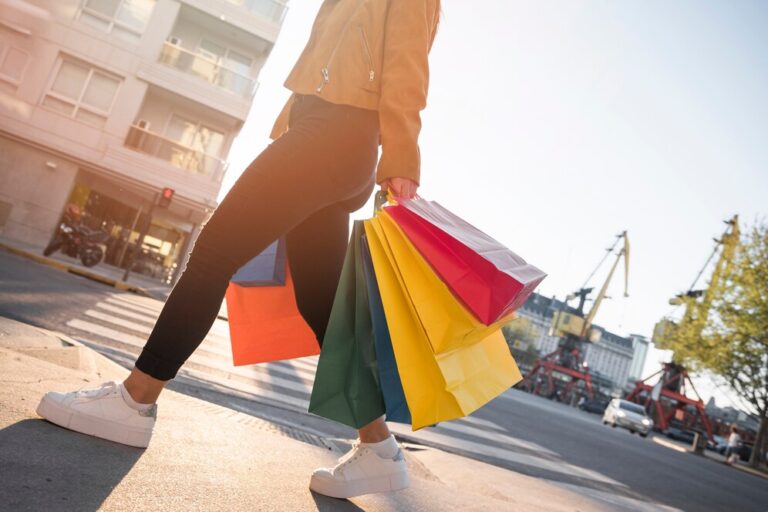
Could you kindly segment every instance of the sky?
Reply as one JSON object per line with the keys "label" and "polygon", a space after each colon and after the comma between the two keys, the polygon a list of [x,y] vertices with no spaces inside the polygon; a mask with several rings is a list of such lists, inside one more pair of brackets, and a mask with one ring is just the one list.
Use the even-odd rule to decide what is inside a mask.
{"label": "sky", "polygon": [[[768,218],[768,3],[757,1],[574,0],[443,0],[443,20],[430,58],[431,78],[428,106],[423,115],[421,196],[439,202],[549,274],[537,292],[560,298],[580,288],[618,234],[627,229],[631,247],[628,298],[623,298],[623,271],[616,274],[595,322],[616,333],[651,336],[654,324],[666,314],[682,314],[667,304],[670,297],[689,288],[726,226],[721,222],[738,213],[743,225]],[[233,147],[222,197],[250,161],[268,144],[271,125],[290,93],[281,86],[306,42],[320,0],[292,0],[279,39],[259,77],[261,85],[248,120]],[[732,405],[734,397],[716,389],[709,378],[698,378],[696,384],[704,396],[715,395],[719,405]],[[670,354],[652,350],[645,371],[652,374]],[[609,270],[607,262],[589,284],[599,289]],[[366,205],[354,218],[369,217],[372,206]]]}

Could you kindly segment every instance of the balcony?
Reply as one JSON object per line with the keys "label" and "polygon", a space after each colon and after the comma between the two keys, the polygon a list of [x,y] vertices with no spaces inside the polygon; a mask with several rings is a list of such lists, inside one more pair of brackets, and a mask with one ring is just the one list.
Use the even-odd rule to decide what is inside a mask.
{"label": "balcony", "polygon": [[176,167],[198,175],[209,177],[216,183],[221,183],[228,166],[227,162],[215,156],[207,154],[136,125],[130,127],[124,146],[160,159]]}
{"label": "balcony", "polygon": [[258,89],[259,82],[254,79],[229,69],[206,56],[195,53],[171,42],[166,41],[161,52],[159,61],[163,64],[197,77],[245,99],[252,99]]}
{"label": "balcony", "polygon": [[226,0],[227,2],[240,7],[243,7],[252,13],[266,18],[277,24],[282,24],[287,10],[287,2],[279,0]]}

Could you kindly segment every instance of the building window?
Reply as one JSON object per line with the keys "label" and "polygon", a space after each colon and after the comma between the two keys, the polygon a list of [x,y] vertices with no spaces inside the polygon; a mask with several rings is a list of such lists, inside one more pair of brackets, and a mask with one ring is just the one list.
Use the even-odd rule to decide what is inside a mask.
{"label": "building window", "polygon": [[29,54],[24,51],[12,46],[0,46],[0,80],[8,82],[14,85],[20,85],[29,60]]}
{"label": "building window", "polygon": [[59,65],[49,89],[43,99],[43,105],[63,114],[86,122],[97,127],[103,127],[109,114],[121,82],[120,78],[99,68],[75,60],[61,59]]}
{"label": "building window", "polygon": [[140,39],[147,25],[157,0],[83,0],[79,18],[83,22],[119,37],[130,42],[135,42]]}

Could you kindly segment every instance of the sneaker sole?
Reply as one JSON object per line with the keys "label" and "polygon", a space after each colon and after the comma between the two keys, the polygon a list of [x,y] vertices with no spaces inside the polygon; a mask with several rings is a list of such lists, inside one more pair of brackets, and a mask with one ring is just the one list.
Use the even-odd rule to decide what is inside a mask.
{"label": "sneaker sole", "polygon": [[408,488],[410,484],[409,477],[407,471],[403,473],[357,480],[350,482],[341,482],[312,476],[310,483],[310,489],[317,493],[334,498],[343,499],[369,494],[390,492],[402,490]]}
{"label": "sneaker sole", "polygon": [[37,408],[37,414],[52,423],[70,430],[134,447],[147,448],[152,434],[152,429],[132,428],[119,423],[81,414],[73,411],[44,396]]}

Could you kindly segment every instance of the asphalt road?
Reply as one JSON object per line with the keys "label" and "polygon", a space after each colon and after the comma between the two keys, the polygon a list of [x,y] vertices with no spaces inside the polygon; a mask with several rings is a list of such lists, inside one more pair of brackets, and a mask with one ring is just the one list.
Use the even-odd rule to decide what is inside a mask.
{"label": "asphalt road", "polygon": [[[397,430],[408,439],[437,446],[519,472],[546,479],[606,502],[612,510],[662,510],[666,508],[695,511],[768,511],[768,480],[739,471],[712,460],[676,451],[623,430],[602,426],[599,417],[541,398],[511,390],[465,420],[446,423],[414,434],[403,428]],[[112,288],[49,268],[0,251],[0,315],[49,329],[61,331],[92,344],[103,353],[126,365],[137,352],[137,347],[95,335],[85,336],[72,320],[108,301],[116,305],[116,291]],[[355,432],[300,413],[305,388],[284,385],[285,367],[269,367],[277,385],[266,388],[218,386],[216,378],[228,382],[237,377],[211,368],[202,380],[186,376],[174,388],[255,415],[302,425],[308,429],[334,437],[351,437]],[[271,407],[252,400],[262,392],[276,398]],[[297,367],[296,381],[303,380],[311,368]],[[291,407],[279,407],[279,393],[283,393]],[[198,369],[206,370],[207,366],[201,363]]]}

